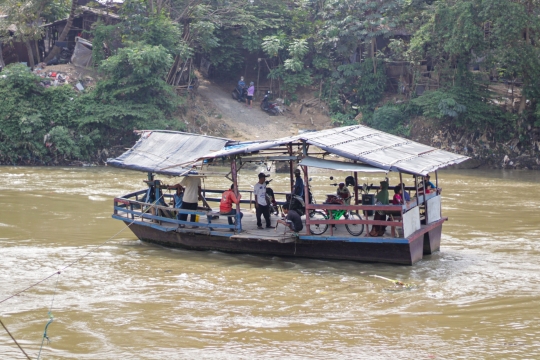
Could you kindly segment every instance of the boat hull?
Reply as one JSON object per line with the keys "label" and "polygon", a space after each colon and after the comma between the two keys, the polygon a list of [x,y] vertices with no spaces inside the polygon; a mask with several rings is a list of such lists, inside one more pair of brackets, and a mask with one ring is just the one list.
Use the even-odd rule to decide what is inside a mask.
{"label": "boat hull", "polygon": [[[391,238],[358,238],[353,241],[349,238],[342,241],[336,238],[329,240],[321,239],[313,240],[300,238],[290,242],[269,241],[255,236],[248,238],[237,239],[198,232],[190,232],[185,230],[181,232],[173,231],[164,231],[146,224],[133,223],[125,221],[126,225],[131,224],[130,228],[140,240],[165,246],[197,250],[212,250],[235,253],[245,253],[277,256],[340,260],[349,260],[365,262],[378,262],[411,265],[422,259],[422,255],[426,253],[425,238],[426,233],[421,231],[413,234],[408,238],[395,239]],[[440,221],[440,225],[432,227],[428,232],[433,231],[440,234],[443,221]],[[435,252],[435,246],[430,250]]]}

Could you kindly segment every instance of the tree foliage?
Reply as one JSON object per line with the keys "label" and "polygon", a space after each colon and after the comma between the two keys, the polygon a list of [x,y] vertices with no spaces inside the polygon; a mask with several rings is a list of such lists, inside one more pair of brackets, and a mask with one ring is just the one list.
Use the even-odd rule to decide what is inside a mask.
{"label": "tree foliage", "polygon": [[[268,77],[287,101],[294,101],[299,87],[319,88],[335,124],[355,124],[359,121],[387,131],[404,135],[408,133],[408,118],[421,115],[470,131],[492,131],[500,140],[522,135],[525,128],[540,125],[540,2],[533,0],[256,0],[127,0],[120,6],[120,24],[109,25],[99,22],[93,28],[94,43],[106,46],[93,46],[93,61],[103,77],[94,90],[77,97],[64,89],[44,89],[36,85],[36,79],[20,67],[14,66],[6,70],[7,78],[1,79],[6,97],[5,105],[0,111],[4,139],[17,132],[17,142],[12,145],[22,157],[45,156],[85,157],[100,146],[122,139],[134,128],[179,128],[172,117],[182,103],[164,80],[175,58],[184,60],[206,58],[223,77],[235,78],[251,65],[246,62],[259,59]],[[25,41],[40,34],[35,22],[41,16],[49,21],[66,15],[70,2],[56,0],[20,1],[0,0],[1,11],[20,26],[19,37]],[[393,91],[387,73],[394,60],[407,64],[412,78],[400,79],[399,91],[403,104],[383,104],[384,93]],[[493,83],[512,84],[520,89],[518,99],[493,93]],[[437,87],[416,96],[416,85],[430,77]],[[46,134],[56,142],[53,148],[29,140]],[[63,97],[75,98],[59,109],[51,105]],[[7,157],[3,142],[0,151]],[[6,29],[5,21],[0,27]]]}

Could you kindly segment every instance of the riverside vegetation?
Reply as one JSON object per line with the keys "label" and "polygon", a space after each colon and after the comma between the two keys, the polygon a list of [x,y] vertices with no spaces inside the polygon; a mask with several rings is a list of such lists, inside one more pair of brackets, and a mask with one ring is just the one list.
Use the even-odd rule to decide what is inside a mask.
{"label": "riverside vegetation", "polygon": [[[132,129],[151,128],[182,130],[185,125],[178,117],[187,104],[164,79],[177,56],[184,60],[206,58],[220,75],[227,74],[232,82],[247,69],[246,58],[261,58],[268,65],[263,77],[273,81],[287,102],[297,101],[297,89],[311,87],[325,100],[334,125],[363,124],[403,136],[411,136],[411,118],[420,126],[429,123],[442,134],[454,134],[452,149],[483,158],[495,157],[502,163],[502,153],[537,159],[540,148],[540,16],[540,2],[533,0],[321,0],[286,1],[277,0],[127,0],[120,7],[121,22],[115,26],[97,22],[93,28],[93,43],[107,46],[94,46],[93,63],[101,77],[94,88],[81,94],[67,86],[46,88],[39,87],[39,79],[20,64],[10,65],[0,75],[0,164],[53,164],[77,160],[91,161],[113,146],[129,146],[135,140]],[[4,42],[9,40],[5,24],[14,23],[21,29],[18,40],[25,41],[39,33],[39,28],[31,29],[27,17],[15,16],[25,1],[0,0],[0,11],[7,15],[0,27]],[[41,17],[64,17],[75,3],[62,0],[39,0],[26,6],[39,6]],[[392,62],[405,63],[412,79],[399,83],[398,90],[390,89],[386,68]],[[520,87],[510,105],[505,96],[490,90],[495,80]],[[436,90],[420,92],[415,89],[427,70],[437,83]],[[441,135],[425,140],[444,142]]]}

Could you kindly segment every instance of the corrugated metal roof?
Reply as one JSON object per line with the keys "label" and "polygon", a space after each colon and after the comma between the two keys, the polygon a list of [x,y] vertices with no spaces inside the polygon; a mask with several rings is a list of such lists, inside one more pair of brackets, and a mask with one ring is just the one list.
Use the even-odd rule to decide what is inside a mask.
{"label": "corrugated metal roof", "polygon": [[192,164],[205,155],[212,154],[212,152],[223,149],[230,140],[228,139],[186,133],[166,131],[143,131],[141,137],[133,147],[116,159],[108,159],[107,164],[116,167],[167,175],[178,176],[190,173]]}
{"label": "corrugated metal roof", "polygon": [[383,173],[387,171],[376,167],[374,167],[369,165],[338,161],[333,160],[329,160],[311,157],[307,157],[300,160],[299,165],[340,171],[346,171],[372,173]]}
{"label": "corrugated metal roof", "polygon": [[[329,152],[351,159],[360,161],[380,168],[392,171],[401,171],[419,175],[423,175],[449,165],[461,163],[469,157],[452,153],[422,144],[361,125],[331,129],[333,133],[327,130],[319,133],[307,133],[301,137],[307,142]],[[329,144],[327,140],[331,135],[333,140],[340,134],[346,135]],[[355,134],[355,140],[350,141],[351,134]]]}
{"label": "corrugated metal roof", "polygon": [[360,162],[387,171],[399,171],[419,175],[425,175],[440,168],[465,161],[468,157],[438,149],[361,125],[350,126],[306,133],[298,135],[274,140],[245,143],[234,143],[227,139],[184,133],[160,131],[146,132],[132,149],[116,159],[111,159],[107,162],[113,166],[170,175],[179,175],[189,172],[191,164],[198,160],[248,154],[271,149],[291,143],[296,144],[303,142],[319,148],[329,153]]}
{"label": "corrugated metal roof", "polygon": [[205,157],[209,158],[251,153],[256,151],[267,150],[282,145],[304,141],[308,144],[316,146],[330,153],[338,155],[348,159],[355,160],[389,171],[400,171],[420,175],[425,175],[431,172],[449,165],[461,163],[469,157],[438,149],[361,125],[350,126],[323,130],[316,132],[309,132],[294,136],[248,145],[239,149],[223,150]]}

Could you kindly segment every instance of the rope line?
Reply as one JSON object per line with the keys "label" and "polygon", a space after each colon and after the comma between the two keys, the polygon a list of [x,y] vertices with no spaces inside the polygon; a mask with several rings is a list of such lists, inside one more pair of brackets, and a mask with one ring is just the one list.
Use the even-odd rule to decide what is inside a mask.
{"label": "rope line", "polygon": [[[54,321],[52,314],[52,309],[56,292],[59,277],[61,272],[74,265],[113,239],[122,232],[133,224],[137,220],[133,219],[131,222],[108,239],[94,248],[70,263],[46,277],[20,291],[15,293],[0,301],[1,304],[14,297],[40,284],[54,276],[58,275],[52,300],[48,315],[49,319],[45,327],[41,345],[37,359],[39,359],[43,345],[45,339],[49,340],[47,333],[48,326]],[[27,359],[32,360],[20,345],[0,319],[0,323]],[[154,207],[164,197],[162,195],[144,211],[141,215],[147,212]]]}
{"label": "rope line", "polygon": [[58,274],[57,279],[55,286],[55,290],[54,290],[52,299],[48,314],[49,318],[49,320],[45,326],[44,332],[43,335],[42,340],[38,354],[37,359],[38,360],[40,359],[40,355],[42,351],[43,345],[46,338],[47,340],[47,344],[51,343],[50,342],[50,340],[48,336],[47,335],[47,330],[49,326],[54,320],[54,318],[52,314],[52,309],[56,292],[59,279],[59,277],[61,273],[59,270],[57,273]]}
{"label": "rope line", "polygon": [[13,336],[2,321],[0,318],[0,323],[12,339],[21,351],[26,357],[27,359],[31,360],[31,359],[27,353],[24,350],[21,346]]}
{"label": "rope line", "polygon": [[[74,265],[110,241],[126,229],[130,227],[130,226],[137,220],[133,219],[130,224],[127,225],[116,233],[104,242],[98,245],[94,248],[62,268],[58,270],[46,277],[18,292],[9,296],[6,298],[0,301],[0,305],[1,304],[10,299],[38,285],[56,275],[59,274],[66,269]],[[163,199],[163,195],[153,203],[143,213],[143,214],[147,212],[155,206],[159,200]]]}

